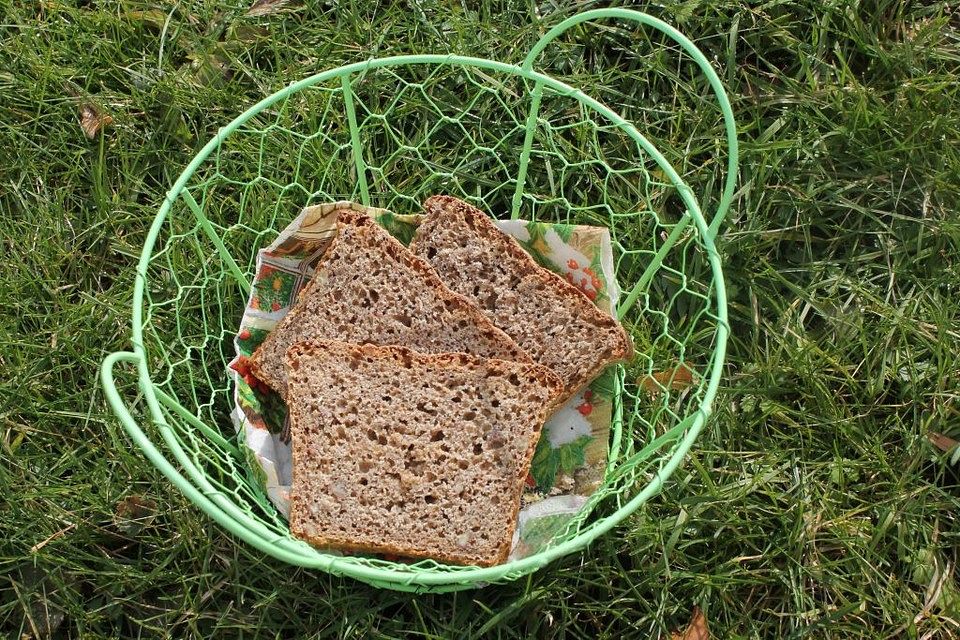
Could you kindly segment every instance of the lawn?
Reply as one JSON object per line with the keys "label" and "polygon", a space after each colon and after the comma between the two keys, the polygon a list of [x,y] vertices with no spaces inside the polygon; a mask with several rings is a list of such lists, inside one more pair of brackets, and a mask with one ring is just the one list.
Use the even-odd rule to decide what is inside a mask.
{"label": "lawn", "polygon": [[[955,572],[960,542],[960,471],[929,441],[932,432],[960,439],[960,13],[947,2],[822,3],[810,0],[746,3],[692,0],[637,6],[678,26],[708,54],[730,93],[739,126],[742,170],[737,195],[718,241],[728,287],[731,333],[726,371],[712,420],[662,494],[589,548],[515,583],[447,595],[405,595],[278,563],[236,541],[183,497],[140,455],[107,407],[96,378],[104,354],[127,348],[134,267],[152,217],[178,174],[205,142],[249,105],[309,73],[374,56],[448,51],[517,63],[550,25],[596,3],[424,0],[377,3],[359,0],[261,6],[248,16],[249,3],[68,0],[0,0],[0,232],[5,253],[0,280],[0,568],[0,637],[425,637],[669,638],[699,607],[717,638],[960,638],[960,597]],[[712,208],[720,195],[719,120],[705,102],[706,86],[632,26],[609,24],[568,35],[541,67],[637,119]],[[149,513],[142,527],[124,518],[131,509]],[[651,120],[650,100],[666,107]]]}

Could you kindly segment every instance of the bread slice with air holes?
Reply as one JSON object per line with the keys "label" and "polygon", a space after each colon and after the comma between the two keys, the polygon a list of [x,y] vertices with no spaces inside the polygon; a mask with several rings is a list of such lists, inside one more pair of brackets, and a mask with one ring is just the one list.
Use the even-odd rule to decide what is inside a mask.
{"label": "bread slice with air holes", "polygon": [[425,217],[415,233],[410,249],[433,266],[446,285],[476,304],[495,325],[506,332],[537,362],[551,369],[563,380],[565,388],[564,399],[569,398],[610,364],[632,358],[633,346],[622,326],[609,314],[596,307],[585,294],[556,274],[542,267],[511,237],[498,229],[489,216],[467,203],[449,196],[432,196],[424,204]]}
{"label": "bread slice with air holes", "polygon": [[464,354],[423,354],[404,348],[320,340],[292,345],[286,355],[293,462],[290,521],[291,533],[317,546],[356,552],[376,552],[418,559],[429,558],[452,564],[488,566],[506,561],[511,546],[522,490],[543,423],[563,390],[561,381],[548,369],[536,364],[479,358]]}
{"label": "bread slice with air holes", "polygon": [[316,266],[313,280],[301,292],[293,309],[283,318],[251,357],[251,368],[255,375],[286,398],[285,352],[293,344],[313,338],[327,338],[359,343],[394,344],[409,347],[422,352],[464,352],[480,356],[530,362],[530,357],[510,338],[464,298],[448,289],[427,262],[415,256],[366,214],[340,211],[338,221],[338,234]]}

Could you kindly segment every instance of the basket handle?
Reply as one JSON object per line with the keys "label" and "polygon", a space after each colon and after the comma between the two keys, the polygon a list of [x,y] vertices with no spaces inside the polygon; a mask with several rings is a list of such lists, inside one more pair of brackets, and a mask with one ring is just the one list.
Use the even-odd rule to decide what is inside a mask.
{"label": "basket handle", "polygon": [[207,502],[207,498],[202,494],[183,476],[173,466],[154,445],[135,420],[116,387],[113,370],[117,363],[122,362],[143,365],[143,359],[141,355],[133,352],[122,351],[109,354],[103,361],[100,370],[101,385],[108,403],[131,439],[144,453],[149,460],[182,491],[193,501]]}
{"label": "basket handle", "polygon": [[155,446],[137,423],[116,387],[113,370],[117,363],[122,362],[135,364],[140,368],[145,367],[143,356],[137,353],[126,351],[110,353],[102,362],[100,373],[101,384],[108,403],[129,436],[156,468],[160,471],[195,504],[228,530],[265,551],[272,551],[263,545],[261,538],[254,536],[241,527],[218,507],[174,467]]}
{"label": "basket handle", "polygon": [[708,80],[715,95],[719,108],[723,115],[728,151],[726,179],[720,201],[712,219],[708,219],[710,236],[714,239],[732,201],[738,175],[739,151],[736,126],[730,101],[716,72],[702,51],[690,40],[674,27],[663,21],[640,11],[618,8],[606,8],[586,11],[570,17],[551,29],[536,42],[524,60],[522,67],[525,71],[532,71],[534,62],[548,45],[567,30],[584,22],[605,18],[630,20],[664,33],[676,42],[696,63]]}
{"label": "basket handle", "polygon": [[113,371],[118,362],[134,363],[142,370],[146,366],[142,354],[123,351],[109,354],[103,361],[100,371],[101,384],[108,403],[129,436],[153,464],[158,469],[193,503],[228,531],[262,552],[292,564],[329,569],[333,562],[333,557],[322,556],[311,560],[287,546],[267,539],[239,523],[222,509],[205,493],[196,487],[173,466],[154,445],[137,423],[116,388]]}

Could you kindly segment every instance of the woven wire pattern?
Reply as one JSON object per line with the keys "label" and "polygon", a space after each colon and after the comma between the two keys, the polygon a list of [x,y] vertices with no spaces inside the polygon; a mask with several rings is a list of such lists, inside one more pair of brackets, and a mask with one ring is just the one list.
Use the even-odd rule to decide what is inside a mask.
{"label": "woven wire pattern", "polygon": [[[695,226],[677,229],[685,211],[674,189],[637,144],[624,131],[572,97],[544,89],[519,212],[521,219],[607,226],[613,242],[617,278],[626,295],[646,271],[650,275],[622,319],[636,346],[636,359],[618,372],[623,423],[613,427],[620,444],[603,483],[585,510],[550,543],[556,545],[602,522],[640,490],[666,464],[705,393],[707,372],[714,358],[718,320],[714,281]],[[532,85],[527,79],[462,66],[412,66],[373,69],[350,78],[370,203],[400,213],[416,213],[425,197],[442,192],[460,197],[498,217],[510,216]],[[206,427],[167,411],[173,437],[195,468],[194,482],[261,525],[266,534],[317,554],[289,536],[286,524],[260,490],[229,420],[232,390],[226,371],[246,297],[192,211],[178,198],[166,220],[148,264],[142,329],[154,384]],[[256,253],[305,206],[342,199],[362,199],[341,82],[335,80],[296,91],[251,118],[223,140],[185,187],[248,279],[253,277]],[[427,560],[411,564],[348,555],[337,561],[410,573],[447,573],[453,582],[461,568]],[[674,230],[681,233],[657,266],[657,253]]]}

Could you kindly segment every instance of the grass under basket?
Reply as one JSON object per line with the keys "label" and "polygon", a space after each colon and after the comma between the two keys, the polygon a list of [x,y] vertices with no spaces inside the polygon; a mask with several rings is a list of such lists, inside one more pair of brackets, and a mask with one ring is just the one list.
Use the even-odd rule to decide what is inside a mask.
{"label": "grass under basket", "polygon": [[[960,99],[960,18],[943,2],[910,7],[880,0],[850,9],[808,1],[732,6],[710,0],[649,5],[648,11],[678,25],[718,63],[741,127],[743,180],[721,241],[733,323],[727,376],[713,422],[661,497],[592,547],[515,584],[459,594],[415,598],[280,565],[236,543],[169,486],[130,444],[95,388],[96,369],[105,352],[126,347],[133,265],[159,200],[199,146],[248,104],[308,73],[375,55],[448,51],[519,62],[540,33],[534,9],[551,25],[575,10],[558,3],[458,3],[427,0],[400,3],[332,2],[245,18],[246,6],[225,3],[65,2],[0,3],[0,232],[7,258],[0,276],[0,447],[0,635],[111,637],[122,635],[317,637],[668,637],[699,605],[717,637],[948,637],[960,635],[960,597],[954,585],[960,499],[956,474],[927,443],[927,431],[960,433],[957,399],[960,302]],[[573,32],[577,44],[550,48],[542,66],[636,119],[714,201],[719,191],[715,116],[691,68],[656,50],[639,32],[608,25]],[[78,124],[83,103],[114,119],[91,141]]]}

